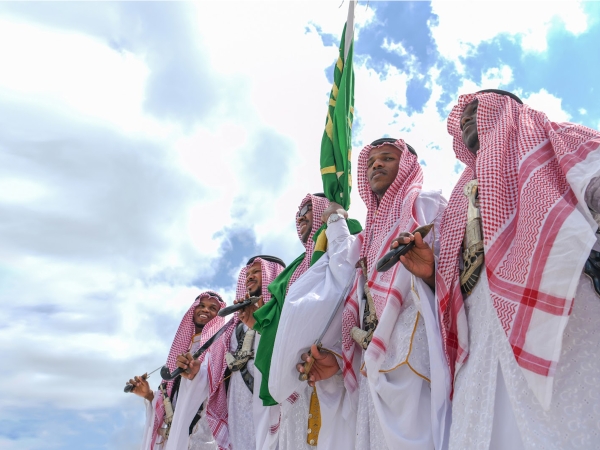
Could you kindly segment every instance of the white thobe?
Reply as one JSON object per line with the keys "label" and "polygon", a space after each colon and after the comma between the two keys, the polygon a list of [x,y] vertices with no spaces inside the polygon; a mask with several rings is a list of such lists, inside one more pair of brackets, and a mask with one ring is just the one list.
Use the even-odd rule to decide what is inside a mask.
{"label": "white thobe", "polygon": [[[279,416],[279,406],[264,407],[259,395],[261,373],[255,369],[254,360],[250,359],[246,366],[249,372],[254,377],[253,394],[247,387],[239,371],[233,372],[230,379],[228,394],[229,430],[233,450],[251,450],[255,449],[266,450],[277,448],[277,434],[275,430],[271,433],[270,426]],[[238,345],[235,331],[231,337],[230,348],[232,352],[236,350]],[[256,332],[253,344],[255,354],[261,336]],[[247,327],[243,325],[245,332]]]}
{"label": "white thobe", "polygon": [[[375,448],[379,449],[428,450],[446,448],[450,411],[449,395],[450,380],[441,340],[434,294],[422,279],[410,276],[412,287],[404,297],[400,312],[393,326],[386,318],[386,309],[379,319],[378,331],[384,332],[386,326],[391,334],[383,362],[375,366],[363,357],[367,377],[359,375],[359,390],[356,449],[363,450]],[[434,230],[427,236],[426,241],[434,244],[434,253],[438,255],[439,247],[439,225],[446,202],[439,192],[422,192],[415,202],[416,219],[421,225],[435,221]],[[359,306],[361,324],[363,319],[365,298],[361,298]],[[407,291],[405,286],[397,285],[397,277],[393,282],[398,290]],[[364,280],[360,279],[358,292],[363,292]],[[403,230],[393,229],[390,233],[396,235]]]}
{"label": "white thobe", "polygon": [[[350,250],[355,239],[349,232],[346,221],[340,220],[330,224],[326,230],[328,242],[328,250],[315,264],[292,284],[286,296],[278,328],[270,370],[269,391],[275,400],[282,403],[282,415],[280,437],[281,450],[309,448],[306,441],[308,424],[308,410],[312,389],[299,380],[295,366],[300,360],[300,355],[307,350],[324,329],[344,288],[355,272],[354,265],[359,257],[359,249],[351,253]],[[352,425],[355,421],[355,415],[347,411],[345,415],[339,407],[343,399],[343,389],[339,389],[342,376],[337,375],[338,384],[336,389],[322,393],[319,386],[317,387],[322,419],[317,448],[327,449],[340,448],[352,448],[353,442]],[[341,342],[340,336],[342,307],[340,307],[332,324],[322,340],[323,348],[338,348]],[[288,398],[295,392],[301,395],[293,404],[289,404]]]}
{"label": "white thobe", "polygon": [[[264,407],[258,396],[261,379],[261,375],[259,371],[254,370],[253,361],[250,366],[254,376],[254,395],[250,397],[244,393],[251,394],[243,381],[239,372],[234,372],[231,377],[228,398],[228,410],[229,416],[228,425],[230,441],[234,450],[248,448],[259,450],[275,450],[277,446],[277,435],[270,432],[270,426],[275,416],[279,417],[279,406]],[[178,404],[174,415],[166,450],[187,450],[187,442],[185,425],[190,423],[201,404],[207,400],[209,393],[209,388],[207,364],[211,354],[208,354],[201,365],[198,373],[193,380],[181,379]],[[234,350],[238,347],[234,331],[230,343],[230,350]],[[255,352],[259,342],[259,335],[257,334],[254,341],[254,350]],[[247,399],[245,403],[237,402],[243,398]],[[234,443],[243,446],[236,448]]]}
{"label": "white thobe", "polygon": [[[418,296],[413,294],[403,299],[402,311],[394,328],[388,351],[381,369],[373,371],[366,363],[367,377],[359,375],[359,392],[356,449],[362,450],[373,449],[434,450],[434,445],[431,412],[431,391],[430,382],[433,372],[428,345],[429,340],[442,338],[433,332],[428,333],[428,326],[435,331],[436,327],[433,305],[433,291],[422,281],[414,280]],[[438,355],[437,365],[439,369],[445,361]]]}
{"label": "white thobe", "polygon": [[[329,379],[316,383],[321,408],[322,426],[318,441],[318,448],[391,448],[424,449],[441,448],[446,433],[445,424],[449,410],[449,376],[441,344],[441,337],[437,323],[433,292],[422,280],[414,279],[415,292],[405,299],[402,311],[392,333],[391,344],[381,369],[386,371],[373,370],[368,379],[360,376],[362,388],[357,411],[344,388],[341,372]],[[302,388],[295,367],[301,356],[320,334],[349,278],[355,273],[355,264],[360,254],[360,242],[351,236],[344,221],[337,221],[327,228],[329,247],[327,253],[293,284],[286,298],[279,326],[286,333],[278,333],[274,349],[269,388],[274,398],[281,402],[291,392]],[[431,222],[445,206],[445,201],[439,193],[422,193],[415,203],[418,222],[424,224]],[[322,341],[324,347],[341,355],[341,323],[342,307]],[[414,370],[409,369],[408,364],[396,367],[402,361],[409,361]],[[360,308],[362,321],[364,303]],[[362,293],[362,279],[358,290]],[[432,380],[432,386],[423,376]],[[396,234],[404,230],[393,230]]]}
{"label": "white thobe", "polygon": [[313,389],[307,386],[295,393],[298,394],[281,402],[281,417],[278,443],[279,441],[279,450],[307,450],[315,447],[308,446],[307,439],[307,430],[310,401],[310,397]]}
{"label": "white thobe", "polygon": [[467,449],[519,450],[526,449],[599,449],[600,433],[600,300],[586,275],[581,274],[571,314],[564,332],[562,348],[556,371],[549,410],[544,410],[529,387],[517,362],[493,305],[486,272],[484,267],[479,282],[465,302],[469,328],[469,358],[456,375],[450,443],[450,448],[458,450]]}
{"label": "white thobe", "polygon": [[[155,415],[155,411],[157,400],[159,395],[162,395],[160,391],[154,391],[153,394],[154,394],[152,402],[151,402],[146,399],[144,401],[146,412],[146,419],[144,427],[144,432],[142,442],[140,446],[140,450],[150,450],[151,448]],[[162,446],[162,443],[156,443],[153,448],[153,450],[161,450]],[[161,441],[162,437],[158,436],[157,441]]]}
{"label": "white thobe", "polygon": [[[256,447],[256,439],[253,414],[253,395],[244,382],[239,371],[232,373],[229,380],[228,395],[228,420],[230,439],[233,449],[238,450],[254,450]],[[237,340],[235,330],[230,340],[230,351],[234,352],[237,348]],[[253,358],[247,362],[247,367],[250,374],[254,375],[255,371]],[[244,330],[248,328],[243,324]],[[254,350],[257,348],[253,343]]]}
{"label": "white thobe", "polygon": [[[192,433],[189,437],[188,450],[211,450],[216,449],[216,444],[206,419],[206,411],[203,410],[200,418],[193,429]],[[146,419],[143,439],[140,450],[150,450],[151,446],[155,415],[156,403],[158,399],[163,394],[159,391],[154,391],[154,397],[152,403],[145,399],[146,413]],[[189,351],[193,353],[200,347],[200,333],[193,336],[191,345]],[[166,446],[161,442],[162,438],[158,437],[157,442],[152,450],[163,450]],[[174,408],[177,403],[178,394],[176,394],[173,401]],[[188,433],[189,431],[189,425],[193,417],[188,424]]]}

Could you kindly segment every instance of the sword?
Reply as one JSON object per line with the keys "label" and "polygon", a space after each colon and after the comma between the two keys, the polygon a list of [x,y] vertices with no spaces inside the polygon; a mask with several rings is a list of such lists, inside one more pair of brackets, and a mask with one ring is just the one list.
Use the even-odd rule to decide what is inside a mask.
{"label": "sword", "polygon": [[260,297],[251,296],[239,303],[223,308],[218,312],[218,316],[223,317],[233,313],[242,309],[249,305],[256,304],[260,299]]}
{"label": "sword", "polygon": [[[128,383],[126,383],[124,390],[125,393],[130,393],[133,391],[134,387],[134,386]],[[151,374],[161,369],[163,367],[161,366],[149,373],[145,373],[145,374],[140,377],[145,380],[149,378]]]}
{"label": "sword", "polygon": [[[352,285],[355,278],[355,272],[353,272],[346,285],[340,297],[337,302],[333,311],[328,321],[319,337],[318,337],[314,343],[320,351],[322,347],[322,340],[334,319],[340,307],[347,295],[349,290]],[[299,381],[305,381],[308,379],[308,375],[314,363],[314,357],[311,363],[305,361],[304,366],[304,373],[299,373]],[[308,356],[312,356],[310,349],[308,352]]]}
{"label": "sword", "polygon": [[[376,268],[378,272],[385,272],[392,268],[399,260],[401,256],[405,254],[415,246],[415,242],[414,240],[406,244],[401,244],[396,248],[386,253],[377,263]],[[419,227],[412,232],[413,235],[419,232],[424,239],[434,226],[434,222],[437,217],[432,222],[426,225]]]}
{"label": "sword", "polygon": [[[230,320],[224,325],[210,338],[192,355],[193,359],[196,360],[210,347],[212,343],[218,339],[227,329],[233,325],[234,321]],[[165,365],[161,367],[160,375],[164,381],[170,381],[181,375],[181,374],[185,370],[179,367],[175,368],[173,372],[170,372],[169,367]]]}

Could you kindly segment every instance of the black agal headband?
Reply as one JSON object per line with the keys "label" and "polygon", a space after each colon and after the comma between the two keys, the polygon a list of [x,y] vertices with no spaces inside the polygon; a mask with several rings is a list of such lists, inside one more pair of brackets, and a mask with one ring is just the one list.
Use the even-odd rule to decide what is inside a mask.
{"label": "black agal headband", "polygon": [[498,89],[485,89],[477,92],[478,93],[496,93],[496,94],[508,96],[516,101],[520,104],[523,104],[522,100],[517,96],[514,94],[510,92]]}
{"label": "black agal headband", "polygon": [[[221,296],[217,293],[209,290],[204,293],[208,295],[208,296],[217,298],[219,301],[224,303],[224,302]],[[197,297],[198,298],[201,296]]]}
{"label": "black agal headband", "polygon": [[[381,138],[372,142],[370,145],[374,147],[379,146],[386,143],[394,143],[399,139],[387,138]],[[410,152],[416,156],[417,156],[417,154],[415,150],[407,143],[405,143],[407,148]]]}
{"label": "black agal headband", "polygon": [[285,263],[280,259],[276,257],[267,255],[258,255],[249,259],[246,265],[248,266],[254,262],[256,258],[258,258],[275,263],[280,265],[284,268],[286,267]]}

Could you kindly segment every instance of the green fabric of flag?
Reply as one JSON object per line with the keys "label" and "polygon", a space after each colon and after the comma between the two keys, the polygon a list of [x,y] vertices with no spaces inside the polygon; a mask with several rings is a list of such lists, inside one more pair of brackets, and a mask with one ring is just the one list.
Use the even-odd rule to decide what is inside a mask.
{"label": "green fabric of flag", "polygon": [[[350,195],[352,182],[351,177],[351,133],[354,110],[354,85],[353,56],[353,39],[349,40],[350,44],[347,53],[345,46],[347,41],[346,37],[347,23],[344,28],[339,50],[339,56],[334,69],[334,81],[330,95],[326,123],[321,145],[320,166],[323,185],[325,196],[330,200],[338,203],[348,210],[350,205]],[[352,27],[349,33],[354,33]]]}
{"label": "green fabric of flag", "polygon": [[253,313],[256,322],[253,329],[260,333],[261,337],[255,356],[255,367],[261,372],[262,376],[259,397],[263,402],[263,406],[272,406],[278,404],[271,396],[268,387],[270,368],[274,345],[282,309],[290,278],[298,266],[304,259],[306,253],[304,252],[289,265],[269,284],[268,289],[271,294],[271,300]]}
{"label": "green fabric of flag", "polygon": [[[330,95],[326,124],[321,145],[320,166],[325,196],[331,201],[338,203],[347,211],[350,205],[351,179],[351,132],[354,109],[354,76],[352,60],[353,52],[353,35],[345,36],[349,25],[349,33],[353,34],[354,2],[350,1],[348,19],[344,27],[341,40],[338,59],[334,69],[334,81]],[[286,268],[268,287],[272,296],[271,300],[254,313],[256,323],[253,327],[261,336],[255,357],[255,367],[263,374],[259,394],[264,406],[272,406],[277,404],[270,394],[268,385],[272,355],[279,322],[290,278],[305,256],[304,252]],[[327,225],[323,225],[315,234],[312,239],[315,243],[313,255],[310,262],[311,266],[323,255],[327,247],[326,235],[323,231]],[[356,234],[362,230],[360,222],[349,218],[347,222],[351,233]]]}

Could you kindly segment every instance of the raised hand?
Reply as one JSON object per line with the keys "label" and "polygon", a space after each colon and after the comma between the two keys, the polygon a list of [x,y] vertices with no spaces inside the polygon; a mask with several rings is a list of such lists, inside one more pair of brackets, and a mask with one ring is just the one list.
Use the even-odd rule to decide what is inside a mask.
{"label": "raised hand", "polygon": [[[301,354],[301,360],[305,362],[314,362],[308,376],[308,385],[314,387],[316,382],[330,378],[340,370],[337,360],[334,354],[324,350],[319,351],[318,347],[313,344],[310,350],[311,354],[305,353]],[[304,363],[297,363],[296,368],[299,373],[304,373]]]}
{"label": "raised hand", "polygon": [[153,392],[150,388],[149,384],[146,379],[148,374],[145,374],[141,376],[136,376],[132,379],[131,379],[126,383],[133,386],[132,392],[137,395],[148,400],[148,401],[152,402],[154,396]]}
{"label": "raised hand", "polygon": [[190,380],[194,379],[200,368],[200,364],[198,360],[194,360],[190,352],[178,356],[176,362],[178,367],[184,370],[181,374],[181,376]]}
{"label": "raised hand", "polygon": [[[264,301],[260,295],[258,302],[254,304],[249,305],[238,312],[238,317],[248,328],[252,329],[257,320],[253,317],[253,313],[259,308],[264,305]],[[240,299],[234,301],[234,305],[241,302],[244,300]],[[247,294],[247,299],[249,296]]]}
{"label": "raised hand", "polygon": [[322,224],[323,223],[327,223],[327,221],[330,215],[334,213],[337,213],[343,216],[347,219],[348,218],[348,214],[346,210],[339,204],[334,202],[330,202],[329,206],[326,208],[321,217]]}
{"label": "raised hand", "polygon": [[415,245],[404,255],[400,257],[400,261],[406,268],[410,272],[417,277],[423,279],[433,290],[435,286],[435,260],[433,252],[429,245],[423,241],[422,235],[418,232],[413,235],[410,233],[401,233],[399,237],[394,240],[391,245],[391,249],[395,249],[401,244],[407,244],[414,240]]}

